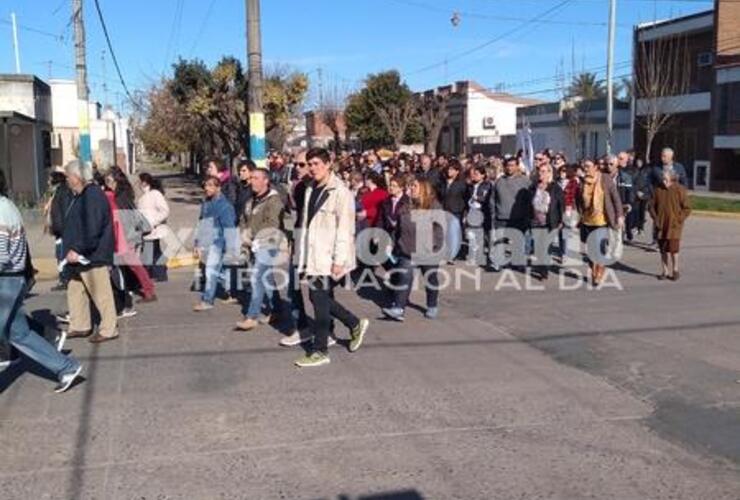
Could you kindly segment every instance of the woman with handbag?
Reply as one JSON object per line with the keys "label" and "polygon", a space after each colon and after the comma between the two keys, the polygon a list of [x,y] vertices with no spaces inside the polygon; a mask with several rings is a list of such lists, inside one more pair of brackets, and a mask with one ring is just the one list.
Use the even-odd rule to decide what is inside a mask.
{"label": "woman with handbag", "polygon": [[136,209],[134,191],[124,172],[119,167],[112,167],[104,177],[105,186],[112,195],[115,201],[116,208],[113,214],[114,220],[118,220],[123,230],[124,239],[117,248],[115,263],[133,274],[138,282],[142,298],[139,302],[153,302],[157,300],[154,284],[142,263],[136,251],[137,246],[142,246],[144,235],[151,233],[151,227],[145,217]]}
{"label": "woman with handbag", "polygon": [[138,209],[150,224],[152,231],[144,236],[143,249],[147,271],[153,280],[159,282],[166,282],[168,278],[166,260],[163,256],[161,242],[165,238],[167,229],[166,223],[170,213],[170,209],[164,194],[161,182],[147,173],[140,173],[139,178],[140,186],[143,192],[137,203]]}

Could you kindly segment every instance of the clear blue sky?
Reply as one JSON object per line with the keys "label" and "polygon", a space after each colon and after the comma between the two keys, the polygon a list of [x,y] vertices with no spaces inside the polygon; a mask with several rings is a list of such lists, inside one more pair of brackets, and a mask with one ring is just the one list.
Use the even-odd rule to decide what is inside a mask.
{"label": "clear blue sky", "polygon": [[[561,64],[570,73],[573,59],[578,70],[605,67],[608,0],[262,0],[263,50],[266,64],[286,64],[310,73],[314,93],[318,83],[318,68],[322,68],[324,87],[353,88],[370,72],[393,68],[399,69],[413,89],[420,90],[456,80],[473,79],[490,88],[505,82],[507,91],[545,99],[553,96],[542,91],[556,87],[553,78]],[[233,55],[245,60],[244,0],[99,0],[127,83],[133,89],[144,89],[171,71],[171,64],[179,57],[198,57],[211,65],[223,55]],[[74,78],[73,37],[70,23],[71,0],[0,0],[0,72],[14,72],[10,11],[18,15],[22,72],[34,73],[43,78]],[[619,0],[616,61],[621,64],[629,60],[633,24],[711,9],[712,0]],[[91,90],[94,98],[103,101],[103,80],[108,82],[109,102],[116,104],[122,92],[91,0],[84,0]],[[564,4],[542,19],[545,23],[529,23],[509,35],[510,31],[560,4]],[[454,11],[460,12],[460,25],[453,28],[450,19]],[[616,75],[629,73],[628,65],[617,66]]]}

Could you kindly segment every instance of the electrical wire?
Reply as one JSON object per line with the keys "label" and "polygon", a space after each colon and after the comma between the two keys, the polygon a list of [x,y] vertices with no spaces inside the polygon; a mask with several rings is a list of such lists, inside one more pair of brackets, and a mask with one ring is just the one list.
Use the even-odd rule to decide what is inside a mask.
{"label": "electrical wire", "polygon": [[[503,16],[467,11],[459,10],[455,9],[454,12],[465,18],[470,18],[492,20],[507,22],[525,22],[530,21],[526,18],[507,16]],[[558,25],[581,26],[606,27],[609,24],[605,22],[573,21],[551,20],[532,21],[533,24],[545,24]],[[393,2],[423,9],[434,12],[449,14],[451,10],[446,8],[432,5],[412,0],[388,0]],[[616,24],[621,28],[631,28],[632,26],[628,24]]]}
{"label": "electrical wire", "polygon": [[424,67],[406,74],[406,76],[411,76],[434,69],[438,67],[446,65],[451,61],[460,59],[485,48],[510,36],[528,25],[541,19],[546,16],[551,14],[569,4],[572,0],[563,0],[554,6],[544,11],[530,19],[511,29],[481,44],[464,51],[442,61]]}
{"label": "electrical wire", "polygon": [[130,92],[123,76],[110,38],[105,20],[98,0],[94,0],[94,2],[98,16],[107,44],[112,59],[121,84],[124,90],[126,95],[135,107],[139,107],[139,104],[135,100]]}
{"label": "electrical wire", "polygon": [[[23,24],[15,23],[18,29],[52,38],[63,44],[63,36],[39,29],[35,28]],[[0,19],[0,23],[8,25],[12,27],[12,22],[5,19]]]}
{"label": "electrical wire", "polygon": [[209,4],[204,17],[199,28],[188,53],[192,54],[195,49],[199,43],[201,38],[204,33],[216,2],[216,0],[211,0]]}

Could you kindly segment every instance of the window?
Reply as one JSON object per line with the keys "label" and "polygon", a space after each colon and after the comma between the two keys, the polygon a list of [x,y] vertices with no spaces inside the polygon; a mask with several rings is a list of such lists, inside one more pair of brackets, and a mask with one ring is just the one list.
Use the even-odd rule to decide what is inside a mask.
{"label": "window", "polygon": [[597,131],[593,131],[592,133],[591,131],[591,148],[590,152],[592,157],[596,157],[599,156],[599,134]]}
{"label": "window", "polygon": [[700,52],[697,57],[697,67],[703,67],[712,66],[713,62],[713,54],[710,52]]}

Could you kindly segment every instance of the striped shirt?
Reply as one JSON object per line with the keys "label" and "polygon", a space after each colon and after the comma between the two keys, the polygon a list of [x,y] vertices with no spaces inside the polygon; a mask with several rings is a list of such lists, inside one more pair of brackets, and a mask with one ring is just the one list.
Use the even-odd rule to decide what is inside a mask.
{"label": "striped shirt", "polygon": [[4,196],[0,196],[0,275],[15,275],[25,273],[28,250],[28,246],[25,231],[20,213],[11,200]]}

